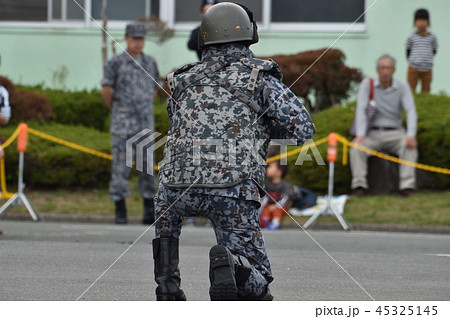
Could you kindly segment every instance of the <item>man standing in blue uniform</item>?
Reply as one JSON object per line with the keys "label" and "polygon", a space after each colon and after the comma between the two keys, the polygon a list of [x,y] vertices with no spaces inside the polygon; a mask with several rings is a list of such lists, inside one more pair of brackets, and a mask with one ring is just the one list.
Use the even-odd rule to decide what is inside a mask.
{"label": "man standing in blue uniform", "polygon": [[252,14],[246,7],[225,1],[212,7],[203,16],[200,30],[203,52],[202,61],[185,66],[167,76],[169,87],[172,93],[168,106],[170,125],[164,152],[164,160],[160,172],[160,185],[156,200],[156,237],[153,242],[153,252],[157,300],[187,300],[180,286],[180,279],[178,246],[183,216],[206,216],[211,220],[218,244],[210,249],[210,287],[209,292],[211,300],[272,300],[268,287],[273,278],[260,227],[257,210],[263,192],[268,145],[271,139],[284,139],[295,140],[299,146],[314,135],[315,128],[307,111],[298,99],[281,81],[281,71],[275,62],[255,58],[248,46],[258,42],[257,27]]}
{"label": "man standing in blue uniform", "polygon": [[[127,45],[127,50],[108,61],[104,70],[104,77],[102,81],[102,95],[106,105],[112,112],[110,130],[112,137],[112,169],[109,190],[110,195],[115,204],[116,209],[115,220],[116,224],[127,224],[127,216],[125,200],[130,194],[130,189],[128,183],[131,168],[126,166],[126,141],[146,128],[154,132],[155,126],[154,122],[153,101],[157,93],[159,81],[159,74],[156,62],[153,58],[142,52],[145,42],[146,30],[144,24],[128,24],[126,28],[125,38]],[[144,209],[143,224],[153,224],[155,220],[153,197],[156,191],[156,183],[152,172],[138,172],[139,180],[139,192],[144,200]],[[146,157],[142,166],[147,169]]]}

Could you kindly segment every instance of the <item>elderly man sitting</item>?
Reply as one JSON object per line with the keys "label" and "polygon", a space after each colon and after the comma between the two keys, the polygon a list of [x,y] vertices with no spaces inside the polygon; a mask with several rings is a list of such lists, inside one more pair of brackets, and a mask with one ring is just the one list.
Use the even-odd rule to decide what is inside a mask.
{"label": "elderly man sitting", "polygon": [[[371,88],[370,79],[364,79],[359,88],[355,120],[356,138],[352,141],[373,150],[394,153],[402,159],[413,162],[417,162],[417,142],[415,137],[417,129],[417,116],[413,96],[407,83],[393,78],[395,70],[395,59],[388,55],[382,55],[377,62],[377,68],[378,78],[373,80],[373,97],[376,107],[376,112],[368,122],[366,107],[368,105]],[[368,194],[367,171],[367,160],[370,155],[353,147],[350,152],[352,179],[351,187],[353,191],[353,195],[358,197]],[[402,196],[409,196],[415,194],[416,183],[415,168],[407,165],[401,165],[399,189]],[[406,132],[402,125],[402,107],[406,113],[407,127]]]}

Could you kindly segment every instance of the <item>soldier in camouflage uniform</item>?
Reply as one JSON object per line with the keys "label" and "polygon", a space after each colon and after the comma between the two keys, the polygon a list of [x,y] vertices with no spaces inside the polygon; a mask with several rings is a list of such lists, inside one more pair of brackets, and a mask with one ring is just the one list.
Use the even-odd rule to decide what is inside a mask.
{"label": "soldier in camouflage uniform", "polygon": [[[120,224],[127,224],[127,216],[125,200],[130,194],[128,181],[131,170],[126,164],[126,141],[145,129],[154,130],[154,122],[153,101],[158,89],[159,74],[156,62],[152,57],[142,53],[145,41],[146,30],[144,24],[128,24],[126,28],[125,38],[128,50],[112,58],[106,65],[104,71],[104,77],[102,81],[102,93],[105,103],[112,112],[110,130],[112,137],[112,169],[109,190],[111,198],[115,202],[116,214],[115,223]],[[146,156],[143,160],[144,172],[138,171],[139,180],[138,189],[144,200],[144,209],[143,224],[153,224],[155,220],[154,205],[154,196],[156,192],[156,183],[152,172],[147,171]]]}
{"label": "soldier in camouflage uniform", "polygon": [[282,74],[276,62],[256,59],[248,46],[258,41],[257,28],[250,11],[244,7],[233,3],[224,2],[216,5],[206,12],[201,23],[201,39],[204,45],[202,61],[187,65],[166,76],[172,95],[168,103],[170,126],[161,169],[159,190],[156,199],[156,237],[153,241],[157,300],[186,300],[180,284],[178,244],[184,216],[206,216],[211,220],[218,244],[210,249],[210,300],[272,300],[268,287],[273,278],[257,214],[263,189],[268,146],[270,139],[293,139],[299,146],[314,135],[315,128],[307,111],[298,99],[281,81]]}

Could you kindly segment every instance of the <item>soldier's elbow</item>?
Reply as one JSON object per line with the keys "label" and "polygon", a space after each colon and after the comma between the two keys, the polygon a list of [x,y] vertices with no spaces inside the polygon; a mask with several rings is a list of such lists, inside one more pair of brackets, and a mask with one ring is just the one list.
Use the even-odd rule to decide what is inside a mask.
{"label": "soldier's elbow", "polygon": [[307,139],[312,139],[316,132],[316,128],[312,121],[311,121],[309,126],[308,127],[308,134],[307,132],[308,136]]}
{"label": "soldier's elbow", "polygon": [[305,125],[301,131],[301,135],[297,140],[297,145],[301,145],[310,140],[313,138],[316,132],[316,130],[315,126],[311,121],[310,125]]}

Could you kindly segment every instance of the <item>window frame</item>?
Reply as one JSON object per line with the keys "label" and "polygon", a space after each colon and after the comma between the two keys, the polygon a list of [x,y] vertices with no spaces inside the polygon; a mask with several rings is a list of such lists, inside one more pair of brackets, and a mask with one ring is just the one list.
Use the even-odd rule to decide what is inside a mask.
{"label": "window frame", "polygon": [[[317,23],[277,22],[271,22],[271,10],[272,0],[262,0],[262,22],[257,23],[259,30],[268,31],[299,32],[342,32],[347,31],[351,33],[364,33],[367,29],[367,16],[366,12],[364,22],[355,23],[351,28],[349,28],[353,23],[346,22],[342,23],[325,23],[321,22]],[[89,14],[83,13],[84,19],[78,20],[64,20],[64,11],[67,15],[67,1],[74,1],[72,0],[62,0],[62,19],[53,19],[53,0],[47,0],[47,21],[38,22],[16,21],[0,21],[0,26],[7,27],[25,27],[80,28],[89,28],[93,29],[102,24],[101,20],[93,20],[89,17],[92,15],[92,0],[85,0],[85,9]],[[200,21],[192,22],[175,23],[175,0],[160,0],[159,9],[160,20],[167,22],[168,27],[175,29],[177,31],[189,31],[198,26]],[[112,29],[119,29],[124,28],[129,21],[127,20],[108,20],[108,27]],[[151,0],[146,0],[145,13],[146,16],[150,15],[151,9]],[[364,0],[364,7],[367,11],[368,0]]]}
{"label": "window frame", "polygon": [[[365,32],[367,28],[367,16],[366,11],[364,22],[352,23],[348,22],[336,23],[328,23],[324,22],[312,23],[308,22],[304,23],[290,22],[271,22],[271,12],[272,0],[262,0],[262,22],[257,23],[259,30],[270,31],[288,31],[311,32],[343,32],[348,30],[348,32],[357,33]],[[185,23],[176,23],[175,18],[175,0],[164,0],[160,2],[160,16],[161,20],[166,21],[169,27],[179,31],[188,31],[198,26],[199,22]],[[367,10],[368,0],[364,0],[364,10]],[[354,25],[350,28],[349,28],[352,24]]]}
{"label": "window frame", "polygon": [[[84,0],[84,9],[89,13],[83,12],[83,19],[75,20],[67,20],[67,2],[72,0],[61,0],[61,19],[53,19],[53,0],[47,0],[47,21],[30,22],[26,21],[0,21],[0,26],[7,27],[41,27],[46,28],[50,27],[55,28],[88,28],[93,29],[98,28],[98,25],[102,25],[102,19],[91,19],[92,13],[92,0]],[[108,20],[108,28],[115,29],[123,29],[131,21],[127,20]],[[145,15],[149,17],[151,10],[151,0],[145,0]],[[77,0],[78,3],[82,2],[83,0]]]}

